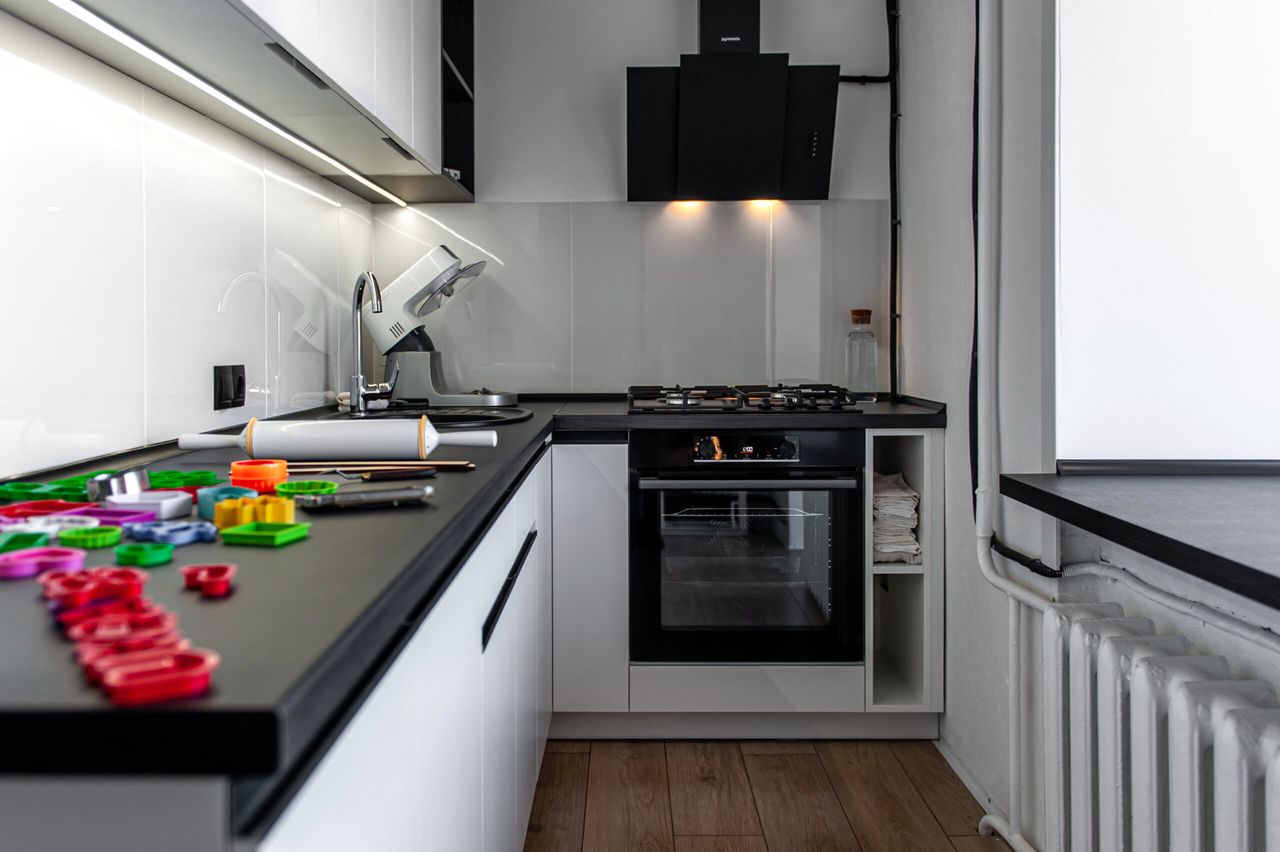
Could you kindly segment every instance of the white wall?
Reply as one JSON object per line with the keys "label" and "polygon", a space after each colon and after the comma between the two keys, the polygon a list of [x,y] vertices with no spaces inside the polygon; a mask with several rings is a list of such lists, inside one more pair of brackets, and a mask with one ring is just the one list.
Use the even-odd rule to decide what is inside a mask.
{"label": "white wall", "polygon": [[[476,145],[477,197],[483,201],[600,201],[626,198],[626,67],[632,65],[678,66],[680,53],[696,53],[697,0],[554,0],[532,3],[525,0],[486,0],[476,8]],[[888,68],[884,4],[878,0],[762,0],[762,51],[790,53],[793,64],[840,64],[845,74],[880,74]],[[887,197],[887,92],[885,86],[843,86],[840,94],[830,197],[879,200]]]}
{"label": "white wall", "polygon": [[[369,204],[11,17],[0,12],[0,96],[11,119],[0,139],[0,247],[6,264],[0,332],[7,363],[0,376],[0,476],[18,474],[173,438],[181,432],[213,429],[316,404],[317,394],[333,386],[330,370],[344,376],[349,347],[347,295],[357,273],[371,261]],[[212,411],[212,366],[243,362],[251,392],[245,408]],[[292,330],[305,315],[317,319],[323,330],[310,344]],[[264,287],[263,270],[279,280]]]}
{"label": "white wall", "polygon": [[[1008,811],[1007,601],[978,574],[969,459],[968,394],[974,291],[974,260],[971,189],[974,5],[905,0],[902,9],[903,383],[904,392],[947,401],[946,464],[946,602],[947,708],[941,730],[944,748],[996,812]],[[1002,79],[1000,303],[999,351],[1001,470],[1046,471],[1052,463],[1052,300],[1051,258],[1052,232],[1052,125],[1044,110],[1052,106],[1052,66],[1043,49],[1053,17],[1042,14],[1042,3],[1004,3],[1003,19],[982,24],[1001,27],[1005,52]],[[1035,555],[1053,551],[1054,538],[1035,513],[1003,505],[997,525],[1003,539]],[[1039,823],[1039,782],[1032,767],[1022,795],[1028,809],[1026,832],[1035,838]]]}
{"label": "white wall", "polygon": [[[626,203],[625,70],[628,65],[676,65],[682,52],[696,52],[696,0],[556,0],[550,3],[492,0],[476,7],[477,204],[374,208],[376,274],[387,284],[438,241],[446,243],[466,260],[489,259],[486,276],[427,323],[459,389],[487,386],[529,391],[619,392],[631,384],[714,382],[750,383],[797,378],[842,382],[850,308],[872,308],[879,338],[885,334],[888,103],[886,86],[841,86],[830,202],[759,205],[748,203],[633,204]],[[884,5],[876,0],[765,0],[762,4],[762,50],[790,53],[792,63],[839,63],[845,73],[881,73],[888,67]],[[881,356],[882,385],[888,385],[887,356]]]}
{"label": "white wall", "polygon": [[1273,248],[1280,225],[1279,113],[1274,107],[1280,72],[1275,40],[1280,31],[1280,6],[1270,0],[1243,0],[1226,9],[1198,2],[1078,0],[1061,5],[1061,79],[1061,253],[1058,354],[1058,455],[1063,458],[1280,458],[1280,397],[1274,392],[1280,356],[1280,285]]}
{"label": "white wall", "polygon": [[[632,384],[686,383],[759,383],[779,377],[842,381],[849,308],[869,307],[883,331],[885,203],[844,201],[761,205],[744,202],[663,204],[589,203],[418,205],[408,210],[382,204],[374,207],[375,270],[385,286],[437,243],[447,244],[465,261],[488,260],[487,272],[427,321],[427,331],[444,354],[454,388],[465,390],[483,386],[524,391],[620,392]],[[882,364],[883,384],[887,385],[887,365]]]}

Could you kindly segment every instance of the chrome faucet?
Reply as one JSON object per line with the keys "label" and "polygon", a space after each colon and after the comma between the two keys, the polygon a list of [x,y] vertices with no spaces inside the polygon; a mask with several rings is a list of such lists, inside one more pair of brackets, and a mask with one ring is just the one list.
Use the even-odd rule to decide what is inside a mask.
{"label": "chrome faucet", "polygon": [[356,417],[368,416],[368,400],[385,397],[390,394],[395,382],[394,374],[390,383],[366,385],[363,373],[362,358],[363,325],[362,320],[362,307],[365,285],[372,285],[370,308],[373,313],[381,313],[383,309],[381,293],[377,280],[371,271],[365,271],[360,274],[355,283],[352,307],[353,374],[350,381],[350,415]]}

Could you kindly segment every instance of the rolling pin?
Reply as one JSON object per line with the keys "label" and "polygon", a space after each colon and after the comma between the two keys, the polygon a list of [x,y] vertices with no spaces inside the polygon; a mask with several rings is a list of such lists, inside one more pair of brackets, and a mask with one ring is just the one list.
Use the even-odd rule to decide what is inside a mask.
{"label": "rolling pin", "polygon": [[438,446],[496,447],[498,434],[492,430],[439,433],[424,416],[416,420],[346,420],[262,421],[252,418],[240,435],[187,434],[179,437],[178,447],[185,450],[240,448],[251,458],[267,458],[294,461],[335,459],[366,460],[424,460]]}

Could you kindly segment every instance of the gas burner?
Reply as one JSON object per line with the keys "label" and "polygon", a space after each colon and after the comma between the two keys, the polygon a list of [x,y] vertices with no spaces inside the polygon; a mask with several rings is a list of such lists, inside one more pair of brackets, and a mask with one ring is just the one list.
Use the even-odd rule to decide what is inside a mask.
{"label": "gas burner", "polygon": [[857,412],[854,395],[840,386],[813,383],[793,385],[696,386],[690,387],[635,386],[629,389],[629,410],[633,412],[668,411],[737,411],[790,413]]}

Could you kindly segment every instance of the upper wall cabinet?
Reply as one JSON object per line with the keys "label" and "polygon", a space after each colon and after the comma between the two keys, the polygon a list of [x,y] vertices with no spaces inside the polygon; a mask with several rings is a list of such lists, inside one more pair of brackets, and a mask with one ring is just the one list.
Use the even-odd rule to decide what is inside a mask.
{"label": "upper wall cabinet", "polygon": [[0,8],[373,202],[472,201],[471,151],[451,150],[446,131],[447,87],[442,77],[444,50],[442,32],[451,19],[442,5],[455,0],[73,0],[0,0]]}

